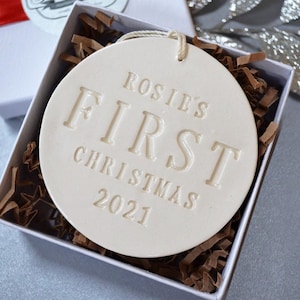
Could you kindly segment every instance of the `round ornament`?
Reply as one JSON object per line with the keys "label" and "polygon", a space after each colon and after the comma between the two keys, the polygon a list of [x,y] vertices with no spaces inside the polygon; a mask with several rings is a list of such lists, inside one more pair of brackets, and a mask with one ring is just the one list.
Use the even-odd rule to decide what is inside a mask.
{"label": "round ornament", "polygon": [[183,58],[177,59],[178,41],[170,38],[156,37],[142,37],[122,41],[99,50],[77,65],[60,83],[52,95],[44,113],[40,135],[40,160],[43,177],[48,190],[57,207],[74,227],[92,241],[112,251],[133,257],[162,257],[189,249],[206,240],[219,231],[232,217],[245,199],[254,177],[257,161],[257,135],[253,115],[247,99],[240,86],[225,67],[205,52],[187,43]]}

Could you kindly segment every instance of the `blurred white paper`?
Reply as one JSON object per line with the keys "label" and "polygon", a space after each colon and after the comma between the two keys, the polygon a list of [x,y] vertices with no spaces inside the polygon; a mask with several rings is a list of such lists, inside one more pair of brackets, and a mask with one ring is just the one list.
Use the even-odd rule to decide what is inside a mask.
{"label": "blurred white paper", "polygon": [[[11,118],[25,114],[29,106],[31,100],[35,94],[41,81],[56,45],[59,36],[45,32],[31,21],[25,21],[0,27],[0,115],[4,118]],[[163,1],[157,0],[129,0],[123,13],[134,18],[167,28],[178,30],[187,35],[193,36],[195,33],[192,19],[185,0],[179,0],[175,1],[167,0]],[[31,1],[36,3],[41,1]]]}
{"label": "blurred white paper", "polygon": [[[68,16],[72,8],[75,1],[73,0],[55,0],[51,1],[39,0],[22,0],[23,9],[31,21],[35,24],[40,27],[45,31],[56,35],[60,35],[64,26]],[[102,7],[108,9],[119,12],[123,11],[128,1],[129,0],[82,0],[79,2],[82,2],[96,6]]]}
{"label": "blurred white paper", "polygon": [[187,35],[191,36],[195,36],[195,31],[193,23],[191,16],[186,0],[163,0],[165,1],[157,0],[130,0],[127,5],[125,9],[124,13],[132,17],[154,24],[171,29],[177,30]]}

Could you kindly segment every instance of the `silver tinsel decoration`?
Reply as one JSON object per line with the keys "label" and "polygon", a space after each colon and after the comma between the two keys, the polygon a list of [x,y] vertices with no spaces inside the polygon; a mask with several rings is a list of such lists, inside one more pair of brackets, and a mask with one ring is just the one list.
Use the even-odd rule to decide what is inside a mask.
{"label": "silver tinsel decoration", "polygon": [[263,1],[261,0],[230,0],[230,3],[228,16],[228,20],[230,20],[233,18],[243,14],[251,10]]}
{"label": "silver tinsel decoration", "polygon": [[[291,90],[295,93],[300,94],[300,30],[298,31],[298,35],[286,30],[283,31],[273,26],[271,28],[253,29],[241,27],[232,29],[228,28],[224,29],[224,25],[228,23],[238,16],[250,11],[261,3],[263,0],[254,0],[250,1],[244,0],[228,0],[229,6],[226,18],[221,20],[219,24],[204,32],[196,25],[197,33],[201,38],[223,45],[229,46],[234,48],[243,49],[248,51],[247,46],[243,45],[245,37],[253,41],[261,50],[265,51],[268,58],[282,62],[291,66],[295,69],[295,74]],[[293,21],[300,19],[300,0],[286,0],[282,2],[280,17],[281,25],[286,25]],[[208,2],[206,1],[194,1],[197,2]]]}
{"label": "silver tinsel decoration", "polygon": [[225,24],[237,17],[245,13],[250,11],[255,7],[263,1],[261,0],[230,0],[229,2],[229,6],[227,14],[227,16],[221,20],[221,22],[214,27],[214,30],[219,30],[223,28]]}
{"label": "silver tinsel decoration", "polygon": [[243,45],[236,40],[230,37],[223,35],[216,34],[212,33],[198,31],[197,34],[200,37],[204,40],[205,40],[218,44],[224,45],[229,47],[238,49],[243,50]]}
{"label": "silver tinsel decoration", "polygon": [[187,0],[188,7],[193,10],[194,9],[199,10],[203,8],[207,5],[213,1],[214,0]]}
{"label": "silver tinsel decoration", "polygon": [[300,0],[285,0],[281,9],[281,13],[280,18],[283,23],[288,23],[295,20],[299,19],[300,15]]}
{"label": "silver tinsel decoration", "polygon": [[254,35],[259,39],[261,46],[262,50],[266,52],[267,57],[271,58],[291,66],[295,69],[295,74],[292,85],[291,90],[296,93],[300,95],[300,40],[294,35],[278,29],[273,30],[275,31],[268,30],[264,30]]}

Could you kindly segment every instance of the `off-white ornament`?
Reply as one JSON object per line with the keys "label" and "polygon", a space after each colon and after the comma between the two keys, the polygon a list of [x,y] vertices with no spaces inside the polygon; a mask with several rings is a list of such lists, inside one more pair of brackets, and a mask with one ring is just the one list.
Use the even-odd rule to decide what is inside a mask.
{"label": "off-white ornament", "polygon": [[137,257],[159,257],[173,254],[189,249],[206,240],[216,233],[229,221],[245,199],[253,179],[257,161],[257,134],[252,112],[244,92],[225,67],[199,48],[188,44],[185,58],[179,62],[177,55],[178,41],[170,38],[148,37],[127,40],[108,46],[85,59],[64,78],[53,93],[44,114],[39,141],[41,169],[48,190],[57,207],[71,224],[89,239],[103,247],[122,254]]}

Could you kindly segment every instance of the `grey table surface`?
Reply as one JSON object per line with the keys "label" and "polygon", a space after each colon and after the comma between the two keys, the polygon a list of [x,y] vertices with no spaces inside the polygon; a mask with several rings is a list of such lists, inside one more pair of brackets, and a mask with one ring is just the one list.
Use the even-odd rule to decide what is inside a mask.
{"label": "grey table surface", "polygon": [[[228,294],[226,299],[284,299],[293,300],[300,299],[300,164],[300,97],[290,93],[283,115],[280,135],[267,172],[264,181],[242,249]],[[196,297],[137,275],[37,238],[28,235],[0,223],[0,299],[158,299],[197,299]],[[3,172],[23,120],[23,118],[12,119],[6,121],[0,118],[0,175]],[[267,6],[268,11],[276,8],[278,1],[273,1],[274,6]],[[210,17],[208,13],[202,20],[210,22]]]}

